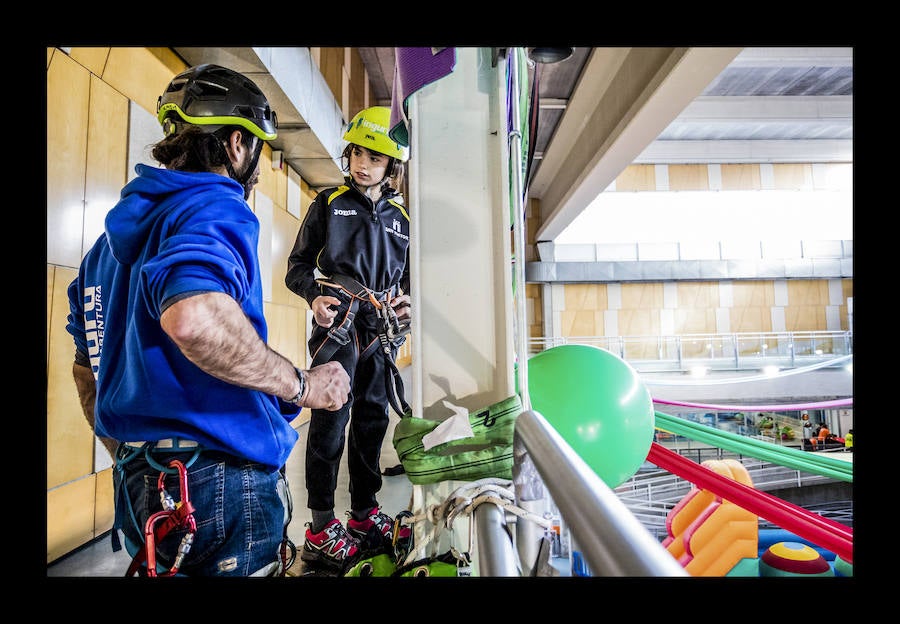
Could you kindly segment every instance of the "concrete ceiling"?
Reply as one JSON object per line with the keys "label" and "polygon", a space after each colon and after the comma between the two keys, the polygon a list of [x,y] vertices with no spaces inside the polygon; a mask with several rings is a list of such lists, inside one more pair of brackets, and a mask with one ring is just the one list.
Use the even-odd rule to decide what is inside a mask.
{"label": "concrete ceiling", "polygon": [[[533,161],[528,180],[529,196],[540,200],[541,214],[535,240],[551,241],[630,164],[796,162],[811,163],[852,162],[853,116],[853,49],[848,47],[696,48],[652,47],[576,48],[568,59],[554,64],[535,64],[529,71],[529,79],[537,81],[540,102]],[[340,109],[323,93],[327,88],[313,64],[307,48],[190,48],[175,48],[187,63],[216,62],[248,73],[268,95],[279,115],[279,139],[272,144],[314,189],[342,181],[338,160],[342,123]],[[395,48],[359,47],[359,52],[371,81],[373,104],[390,105]]]}
{"label": "concrete ceiling", "polygon": [[[528,74],[538,84],[539,112],[532,167],[529,176],[529,196],[540,200],[541,220],[535,240],[552,240],[630,164],[800,162],[805,163],[852,162],[853,49],[848,47],[700,48],[574,48],[572,56],[556,64],[535,64]],[[358,48],[371,80],[376,103],[390,105],[394,57],[393,48]]]}

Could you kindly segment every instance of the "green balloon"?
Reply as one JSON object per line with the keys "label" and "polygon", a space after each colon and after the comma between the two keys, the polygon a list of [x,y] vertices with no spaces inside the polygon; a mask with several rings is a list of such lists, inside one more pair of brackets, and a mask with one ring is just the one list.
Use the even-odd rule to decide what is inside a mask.
{"label": "green balloon", "polygon": [[599,347],[572,344],[553,347],[531,357],[528,362],[528,388],[532,409],[542,415],[574,450],[611,489],[630,479],[647,458],[653,438],[655,417],[652,397],[632,366],[617,356]]}

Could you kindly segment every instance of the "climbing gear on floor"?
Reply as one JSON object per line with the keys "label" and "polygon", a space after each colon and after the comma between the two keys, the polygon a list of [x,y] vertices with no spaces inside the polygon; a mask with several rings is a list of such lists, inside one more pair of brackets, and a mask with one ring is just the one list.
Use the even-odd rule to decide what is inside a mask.
{"label": "climbing gear on floor", "polygon": [[[186,465],[180,461],[172,459],[167,466],[177,472],[179,480],[180,500],[176,503],[165,487],[165,478],[172,472],[163,468],[158,479],[158,488],[163,509],[151,515],[146,522],[144,528],[144,543],[133,559],[125,576],[133,576],[142,570],[142,566],[146,562],[145,574],[150,577],[163,576],[174,576],[182,565],[184,558],[190,550],[197,527],[193,514],[194,508],[189,499]],[[171,568],[167,571],[161,572],[157,571],[156,546],[174,529],[187,529],[180,542]]]}
{"label": "climbing gear on floor", "polygon": [[426,450],[421,439],[439,425],[439,421],[403,415],[393,431],[393,444],[409,479],[414,484],[429,484],[447,480],[472,480],[490,477],[511,479],[514,461],[513,440],[516,419],[522,411],[521,400],[517,394],[481,410],[469,413],[469,423],[474,434],[470,437],[444,442]]}
{"label": "climbing gear on floor", "polygon": [[412,410],[405,400],[402,378],[392,356],[394,350],[401,346],[410,332],[410,324],[400,322],[394,309],[389,304],[394,295],[399,293],[399,288],[393,286],[383,291],[373,291],[349,276],[336,274],[328,278],[320,278],[316,280],[319,284],[336,290],[349,303],[346,313],[339,323],[334,324],[328,331],[328,338],[322,342],[312,355],[311,367],[329,361],[338,348],[347,344],[351,338],[349,332],[361,301],[371,303],[379,318],[378,339],[361,348],[358,360],[362,361],[374,354],[375,350],[381,350],[385,360],[385,384],[389,403],[398,415],[411,414]]}
{"label": "climbing gear on floor", "polygon": [[395,570],[392,576],[399,577],[471,577],[471,571],[470,567],[471,561],[469,553],[459,553],[456,549],[452,548],[441,555],[421,559],[405,564]]}

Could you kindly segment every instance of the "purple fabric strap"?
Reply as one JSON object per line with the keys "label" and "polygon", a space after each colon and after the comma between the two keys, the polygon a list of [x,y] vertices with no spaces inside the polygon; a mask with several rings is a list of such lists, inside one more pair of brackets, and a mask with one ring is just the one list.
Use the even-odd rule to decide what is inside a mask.
{"label": "purple fabric strap", "polygon": [[395,51],[395,59],[389,137],[405,146],[409,146],[409,123],[407,107],[407,99],[418,90],[452,72],[456,63],[456,48],[406,47],[397,47]]}

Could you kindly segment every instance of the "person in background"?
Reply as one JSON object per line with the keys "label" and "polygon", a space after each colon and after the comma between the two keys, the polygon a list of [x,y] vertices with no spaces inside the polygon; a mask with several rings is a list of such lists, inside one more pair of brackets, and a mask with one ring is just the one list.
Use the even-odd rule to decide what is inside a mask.
{"label": "person in background", "polygon": [[847,451],[853,451],[853,429],[849,429],[847,433],[844,438],[844,446]]}
{"label": "person in background", "polygon": [[801,417],[802,425],[802,448],[807,451],[812,445],[811,440],[813,436],[812,433],[812,424],[807,413],[803,413]]}
{"label": "person in background", "polygon": [[[285,286],[308,302],[313,315],[308,346],[314,362],[340,362],[352,380],[352,399],[334,415],[319,409],[312,409],[306,455],[306,484],[312,520],[308,525],[300,558],[314,566],[340,571],[350,566],[373,531],[377,541],[393,541],[393,517],[381,511],[377,497],[383,483],[379,465],[382,444],[389,422],[390,380],[398,350],[405,338],[389,339],[385,325],[408,322],[410,316],[409,275],[410,216],[400,193],[408,151],[389,137],[390,108],[377,106],[361,110],[351,121],[342,139],[348,142],[341,156],[347,176],[343,185],[321,191],[309,207],[288,260]],[[334,496],[348,421],[349,435],[347,447],[351,506],[346,528],[334,514]]]}
{"label": "person in background", "polygon": [[249,78],[222,66],[203,64],[176,75],[158,99],[157,110],[165,137],[152,148],[152,155],[164,168],[136,165],[137,177],[127,184],[105,220],[105,230],[85,256],[68,291],[70,310],[67,326],[76,346],[73,375],[85,415],[99,437],[116,440],[114,481],[115,509],[113,549],[120,550],[117,529],[122,531],[132,562],[127,575],[166,576],[274,576],[284,574],[291,496],[282,469],[299,436],[291,424],[303,406],[331,416],[349,399],[349,375],[335,362],[302,371],[268,345],[258,253],[259,221],[246,201],[258,178],[262,143],[276,138],[276,116],[263,93]]}
{"label": "person in background", "polygon": [[824,448],[826,440],[831,436],[830,431],[825,424],[822,424],[818,430],[817,435],[820,447]]}

